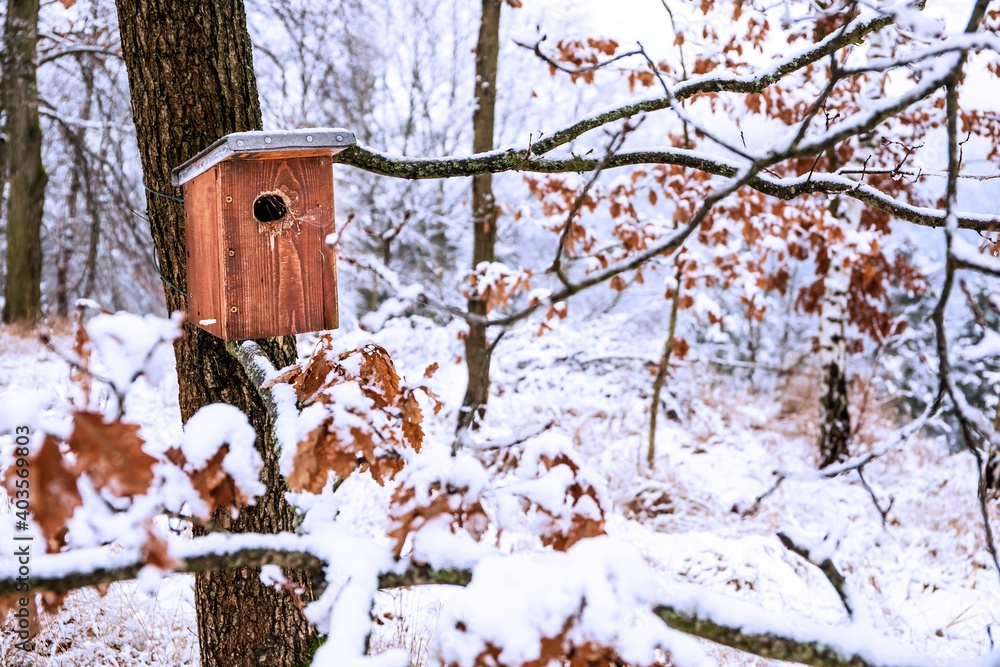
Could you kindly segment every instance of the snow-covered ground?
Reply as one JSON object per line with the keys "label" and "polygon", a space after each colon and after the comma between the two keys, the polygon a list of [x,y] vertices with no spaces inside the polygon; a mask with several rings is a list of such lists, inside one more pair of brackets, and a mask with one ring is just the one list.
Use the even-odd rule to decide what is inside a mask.
{"label": "snow-covered ground", "polygon": [[[831,625],[847,620],[836,594],[820,571],[783,547],[775,534],[781,530],[804,542],[819,543],[825,536],[835,562],[884,634],[942,660],[973,657],[990,650],[989,627],[1000,633],[1000,582],[986,552],[976,498],[974,461],[968,454],[949,454],[944,442],[916,437],[867,467],[865,476],[883,507],[893,500],[886,524],[854,472],[828,481],[786,482],[750,517],[743,512],[773,483],[773,471],[811,470],[815,466],[813,417],[817,407],[803,378],[768,378],[769,391],[753,393],[718,368],[686,359],[667,381],[672,418],[660,417],[655,472],[644,469],[653,368],[663,343],[644,317],[611,315],[561,323],[540,338],[530,326],[507,335],[497,349],[489,421],[480,437],[499,440],[549,430],[569,436],[583,459],[602,475],[615,507],[607,532],[634,543],[666,587],[692,583],[780,614],[789,612]],[[130,585],[114,585],[103,599],[94,591],[76,592],[58,615],[43,620],[36,666],[187,665],[198,662],[191,577],[172,577],[154,597]],[[402,374],[417,378],[432,361],[442,368],[429,382],[447,406],[424,425],[429,438],[450,442],[465,383],[459,330],[416,317],[394,320],[372,338],[390,352]],[[426,589],[381,594],[373,648],[405,647],[421,661],[438,614],[450,591]],[[38,342],[0,329],[0,393],[48,389],[66,382],[66,363]],[[180,433],[174,379],[155,387],[142,387],[132,392],[126,411],[150,440],[176,444]],[[360,532],[385,535],[388,492],[366,478],[348,480],[341,492],[343,517]],[[897,426],[870,416],[856,444],[859,453],[890,440]],[[9,633],[0,640],[0,665],[23,665]],[[719,664],[760,664],[766,661],[718,648]],[[70,347],[66,331],[56,335],[56,346]],[[360,342],[369,335],[358,331],[341,335]],[[313,341],[303,336],[300,348],[307,355]],[[1000,521],[1000,508],[993,503],[994,521]],[[516,546],[517,535],[504,538]]]}

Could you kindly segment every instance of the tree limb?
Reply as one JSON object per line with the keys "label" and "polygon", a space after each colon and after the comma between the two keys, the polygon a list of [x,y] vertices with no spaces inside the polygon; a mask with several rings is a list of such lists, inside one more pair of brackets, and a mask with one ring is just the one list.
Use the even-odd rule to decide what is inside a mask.
{"label": "tree limb", "polygon": [[867,661],[859,655],[844,655],[836,649],[819,641],[803,641],[773,633],[747,633],[741,629],[718,623],[696,613],[684,612],[670,606],[662,605],[654,610],[666,625],[676,630],[747,653],[770,659],[803,664],[815,667],[874,667],[886,664]]}
{"label": "tree limb", "polygon": [[122,58],[122,53],[118,50],[110,49],[106,47],[94,45],[79,45],[49,52],[39,58],[37,62],[38,67],[66,56],[82,54],[100,55],[112,57]]}
{"label": "tree limb", "polygon": [[[724,177],[734,177],[743,165],[727,159],[696,151],[673,148],[660,148],[620,152],[602,159],[573,156],[559,159],[540,159],[529,157],[526,150],[511,148],[469,156],[448,156],[437,158],[412,158],[385,153],[362,145],[357,145],[343,151],[334,157],[335,161],[381,175],[414,180],[465,177],[485,173],[521,172],[550,174],[571,172],[582,173],[592,172],[603,162],[602,169],[613,169],[630,166],[663,164],[680,166]],[[945,213],[934,209],[915,206],[895,199],[875,188],[840,175],[826,174],[783,178],[759,173],[748,181],[747,186],[767,195],[786,200],[809,194],[837,194],[851,197],[888,213],[901,220],[928,227],[944,227]],[[1000,216],[959,213],[959,228],[987,231],[1000,227]]]}
{"label": "tree limb", "polygon": [[810,550],[799,545],[785,533],[778,531],[777,536],[783,546],[819,569],[834,588],[849,617],[854,617],[853,601],[847,589],[845,579],[829,557],[817,563],[811,556]]}
{"label": "tree limb", "polygon": [[[820,667],[850,666],[855,667],[903,667],[903,663],[895,663],[866,657],[863,648],[851,649],[835,641],[836,628],[815,625],[803,632],[787,633],[774,628],[765,632],[745,630],[739,619],[728,618],[724,621],[686,602],[657,605],[653,611],[668,626],[679,631],[758,656]],[[173,545],[170,556],[176,560],[175,573],[196,573],[268,565],[306,570],[321,580],[328,564],[312,553],[307,538],[286,534],[282,535],[230,535],[234,542],[228,545],[213,536]],[[43,592],[65,593],[75,589],[134,579],[144,566],[144,559],[138,549],[115,555],[105,548],[37,556],[32,563],[32,572],[27,591],[18,590],[17,567],[13,563],[0,568],[0,597]],[[383,589],[425,585],[468,585],[472,579],[472,571],[451,569],[437,570],[428,566],[411,564],[401,573],[384,573],[379,578],[379,588]],[[746,609],[740,616],[766,617],[766,612],[750,605],[740,605]],[[918,662],[933,663],[929,658]]]}
{"label": "tree limb", "polygon": [[672,97],[659,97],[638,101],[596,114],[571,125],[535,143],[531,151],[532,155],[541,155],[567,143],[587,132],[606,124],[641,113],[669,108],[674,100],[683,100],[700,93],[734,92],[739,93],[755,93],[760,92],[782,78],[832,54],[848,45],[857,43],[867,35],[894,23],[894,16],[884,15],[871,19],[854,21],[841,33],[833,34],[802,52],[777,63],[773,67],[750,76],[733,76],[727,75],[698,77],[679,84],[674,88]]}

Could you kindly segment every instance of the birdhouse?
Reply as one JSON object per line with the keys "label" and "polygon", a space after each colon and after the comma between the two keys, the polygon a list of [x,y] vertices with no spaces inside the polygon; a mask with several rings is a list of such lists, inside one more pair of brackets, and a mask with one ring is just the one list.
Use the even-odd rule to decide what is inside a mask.
{"label": "birdhouse", "polygon": [[342,129],[312,129],[277,132],[244,132],[227,135],[172,171],[172,184],[183,187],[186,222],[187,281],[189,317],[199,327],[225,340],[242,340],[331,329],[338,327],[338,304],[335,256],[325,239],[335,231],[332,156],[355,143],[354,134]]}

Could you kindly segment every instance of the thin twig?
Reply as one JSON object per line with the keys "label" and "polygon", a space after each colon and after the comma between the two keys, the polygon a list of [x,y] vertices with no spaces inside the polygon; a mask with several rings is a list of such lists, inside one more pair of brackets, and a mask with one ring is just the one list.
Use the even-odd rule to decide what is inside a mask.
{"label": "thin twig", "polygon": [[786,534],[778,531],[777,536],[783,546],[818,568],[832,585],[841,601],[849,617],[854,618],[855,610],[844,577],[835,566],[830,558],[826,558],[819,562],[811,558],[810,551],[797,544]]}
{"label": "thin twig", "polygon": [[887,517],[893,506],[894,502],[894,497],[890,495],[888,505],[883,508],[876,494],[863,475],[863,468],[858,468],[857,471],[858,476],[864,488],[868,493],[874,506],[879,513],[881,518],[881,522],[884,528],[886,527]]}
{"label": "thin twig", "polygon": [[604,156],[597,164],[575,200],[567,215],[560,235],[555,258],[550,268],[557,276],[564,286],[569,286],[571,283],[562,266],[562,260],[574,224],[574,220],[582,208],[592,187],[593,187],[611,158],[620,150],[628,134],[638,127],[638,123],[632,124],[626,122],[620,130],[614,134],[609,142]]}
{"label": "thin twig", "polygon": [[541,44],[547,39],[547,35],[543,35],[533,46],[517,40],[513,40],[516,45],[531,51],[540,59],[551,67],[557,70],[568,74],[575,77],[581,75],[594,72],[609,66],[613,63],[632,56],[637,55],[641,52],[637,50],[616,55],[604,61],[591,65],[580,67],[569,67],[549,56],[542,51]]}

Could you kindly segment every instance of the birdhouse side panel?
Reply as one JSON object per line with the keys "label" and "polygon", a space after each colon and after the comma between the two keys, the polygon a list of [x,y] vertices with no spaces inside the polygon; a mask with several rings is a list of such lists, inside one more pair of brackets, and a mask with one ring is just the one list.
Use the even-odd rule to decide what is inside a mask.
{"label": "birdhouse side panel", "polygon": [[225,254],[225,299],[228,307],[226,333],[230,339],[248,339],[322,330],[337,327],[336,279],[332,251],[324,240],[334,231],[332,163],[329,156],[273,160],[235,160],[221,164],[222,213]]}
{"label": "birdhouse side panel", "polygon": [[185,231],[187,266],[188,317],[194,324],[219,337],[225,337],[224,329],[226,306],[224,299],[224,277],[221,253],[222,236],[219,170],[218,165],[184,185]]}

